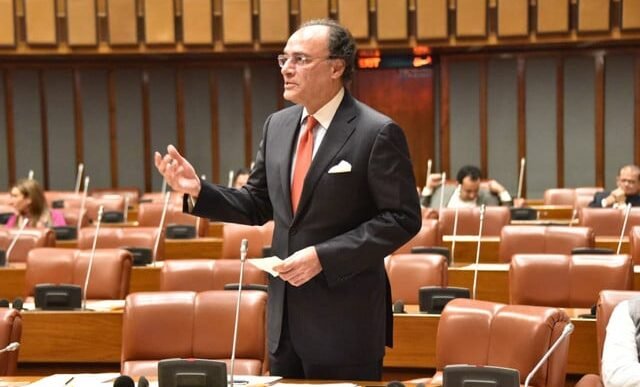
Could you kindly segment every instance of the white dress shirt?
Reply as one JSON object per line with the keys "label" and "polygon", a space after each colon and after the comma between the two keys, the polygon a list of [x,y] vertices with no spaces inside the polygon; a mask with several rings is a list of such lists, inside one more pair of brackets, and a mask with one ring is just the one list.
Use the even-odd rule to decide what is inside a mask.
{"label": "white dress shirt", "polygon": [[602,377],[605,387],[635,387],[640,386],[640,363],[638,359],[638,349],[636,343],[636,329],[632,319],[629,313],[628,301],[622,301],[614,308],[606,328],[606,337],[604,342],[602,358]]}

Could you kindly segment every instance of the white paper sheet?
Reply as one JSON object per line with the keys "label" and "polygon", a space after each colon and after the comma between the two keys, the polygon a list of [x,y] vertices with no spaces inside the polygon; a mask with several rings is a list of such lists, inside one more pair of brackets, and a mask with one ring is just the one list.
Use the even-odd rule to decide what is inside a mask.
{"label": "white paper sheet", "polygon": [[284,262],[283,260],[276,256],[272,256],[272,257],[247,259],[249,260],[247,261],[262,270],[270,274],[275,277],[278,277],[279,273],[272,268]]}

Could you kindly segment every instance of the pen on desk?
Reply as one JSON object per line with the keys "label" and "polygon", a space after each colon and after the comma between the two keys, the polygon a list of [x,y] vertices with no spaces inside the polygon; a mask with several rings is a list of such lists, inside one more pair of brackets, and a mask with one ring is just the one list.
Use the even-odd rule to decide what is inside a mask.
{"label": "pen on desk", "polygon": [[74,379],[73,375],[72,377],[71,377],[63,384],[66,386],[70,384]]}

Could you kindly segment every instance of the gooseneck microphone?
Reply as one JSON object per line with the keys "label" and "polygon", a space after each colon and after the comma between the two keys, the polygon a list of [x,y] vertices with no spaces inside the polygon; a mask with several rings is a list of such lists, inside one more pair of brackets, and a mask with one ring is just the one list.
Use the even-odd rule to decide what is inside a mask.
{"label": "gooseneck microphone", "polygon": [[84,165],[83,163],[79,163],[78,166],[74,192],[77,193],[75,194],[79,193],[81,184],[84,167]]}
{"label": "gooseneck microphone", "polygon": [[477,281],[478,277],[480,252],[481,241],[483,229],[485,209],[484,203],[480,208],[480,217],[478,237],[477,244],[474,273],[473,286],[473,294],[472,299],[477,299]]}
{"label": "gooseneck microphone", "polygon": [[526,162],[524,157],[522,157],[520,163],[520,168],[519,172],[518,183],[517,198],[522,198],[523,179],[525,170],[525,166]]}
{"label": "gooseneck microphone", "polygon": [[8,352],[12,352],[18,350],[20,346],[20,343],[18,342],[11,342],[11,343],[7,345],[7,346],[1,349],[0,348],[0,353]]}
{"label": "gooseneck microphone", "polygon": [[459,207],[454,208],[454,215],[453,234],[451,250],[451,263],[452,265],[455,261],[455,248],[457,233],[458,222],[459,212]]}
{"label": "gooseneck microphone", "polygon": [[89,281],[90,277],[95,254],[100,227],[103,214],[104,207],[101,205],[99,208],[98,213],[95,232],[92,245],[92,248],[88,264],[85,280],[83,292],[83,300],[82,309],[86,310],[87,297]]}
{"label": "gooseneck microphone", "polygon": [[89,176],[86,176],[84,182],[84,186],[83,193],[81,199],[81,203],[78,216],[77,229],[79,231],[82,225],[82,220],[85,209],[88,191],[88,188],[90,180]]}
{"label": "gooseneck microphone", "polygon": [[442,172],[441,175],[441,193],[439,205],[439,210],[441,210],[443,208],[444,204],[444,192],[446,180],[446,172]]}
{"label": "gooseneck microphone", "polygon": [[429,177],[431,173],[432,169],[432,159],[428,159],[427,164],[427,169],[425,182],[425,186],[426,186],[428,181],[429,181]]}
{"label": "gooseneck microphone", "polygon": [[161,216],[160,222],[158,227],[158,231],[154,245],[152,253],[152,265],[155,266],[157,253],[159,246],[160,241],[164,230],[164,225],[170,197],[172,192],[166,192],[164,201],[163,210]]}
{"label": "gooseneck microphone", "polygon": [[626,230],[627,223],[631,208],[631,203],[627,203],[625,210],[623,224],[618,242],[616,253],[616,254],[620,254],[622,243],[623,238]]}
{"label": "gooseneck microphone", "polygon": [[539,369],[550,356],[556,349],[563,340],[572,333],[574,329],[574,326],[570,321],[564,328],[560,336],[559,337],[544,355],[541,359],[527,376],[525,380],[524,387],[528,387],[530,382],[532,378]]}
{"label": "gooseneck microphone", "polygon": [[241,242],[240,253],[240,272],[238,288],[238,295],[237,299],[235,316],[231,358],[230,365],[230,377],[229,386],[233,387],[234,381],[234,371],[236,350],[238,335],[238,331],[239,317],[241,298],[243,281],[243,277],[244,265],[246,260],[248,249],[248,241],[245,237]]}
{"label": "gooseneck microphone", "polygon": [[29,222],[29,218],[24,218],[16,234],[13,238],[10,244],[7,249],[5,256],[5,266],[8,267],[9,265],[9,261],[10,255],[16,244],[23,232],[25,228]]}

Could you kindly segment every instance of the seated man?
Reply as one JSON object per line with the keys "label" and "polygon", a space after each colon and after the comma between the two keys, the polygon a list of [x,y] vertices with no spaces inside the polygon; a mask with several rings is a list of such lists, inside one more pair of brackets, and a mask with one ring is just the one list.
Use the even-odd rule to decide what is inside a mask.
{"label": "seated man", "polygon": [[634,298],[619,303],[614,309],[607,325],[602,357],[602,378],[605,386],[610,387],[636,386],[640,385],[640,369],[639,354],[638,350],[640,337],[636,333],[640,324],[640,298]]}
{"label": "seated man", "polygon": [[443,183],[441,174],[433,174],[429,175],[426,185],[422,192],[421,202],[424,207],[439,208],[442,195],[445,195],[442,199],[443,207],[457,208],[470,207],[474,207],[482,205],[512,205],[513,201],[508,191],[500,184],[494,180],[489,181],[488,185],[488,189],[480,188],[481,171],[476,166],[464,166],[458,171],[456,179],[458,186],[447,185]]}
{"label": "seated man", "polygon": [[614,191],[604,191],[596,193],[593,200],[588,207],[601,208],[623,208],[629,203],[633,206],[640,206],[640,167],[633,165],[625,165],[619,171],[616,179],[617,187]]}

